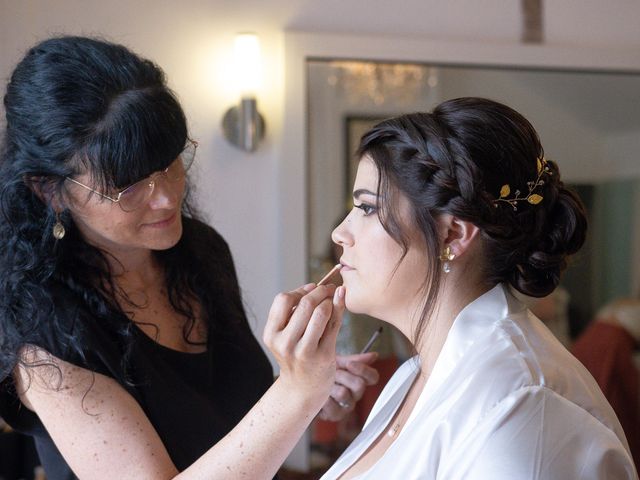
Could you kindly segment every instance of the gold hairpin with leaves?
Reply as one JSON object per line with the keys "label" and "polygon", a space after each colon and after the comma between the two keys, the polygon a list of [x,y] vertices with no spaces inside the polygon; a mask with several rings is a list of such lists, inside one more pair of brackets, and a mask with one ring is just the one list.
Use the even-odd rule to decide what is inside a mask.
{"label": "gold hairpin with leaves", "polygon": [[544,174],[551,175],[552,173],[545,158],[537,158],[537,178],[533,181],[527,182],[528,192],[527,196],[521,196],[520,190],[515,190],[513,198],[508,198],[511,193],[511,189],[509,184],[504,184],[501,188],[499,198],[493,201],[494,207],[498,207],[498,202],[508,203],[513,209],[517,211],[517,203],[520,201],[527,201],[529,204],[536,205],[542,201],[544,197],[538,193],[534,193],[535,189],[544,185],[545,181],[541,178]]}

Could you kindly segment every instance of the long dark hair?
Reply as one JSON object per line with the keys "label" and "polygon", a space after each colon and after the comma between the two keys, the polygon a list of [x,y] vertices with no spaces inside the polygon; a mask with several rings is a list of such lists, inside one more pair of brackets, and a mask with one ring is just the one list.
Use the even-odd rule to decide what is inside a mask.
{"label": "long dark hair", "polygon": [[437,300],[442,274],[439,256],[443,246],[438,237],[434,218],[440,214],[447,213],[480,227],[485,255],[484,274],[488,287],[501,282],[507,283],[526,295],[541,297],[550,294],[559,283],[560,275],[567,265],[567,257],[577,251],[584,243],[587,225],[584,207],[576,194],[564,186],[556,163],[550,160],[545,161],[549,171],[535,192],[544,198],[538,205],[521,200],[515,209],[506,202],[497,202],[503,185],[509,184],[513,191],[528,192],[528,182],[535,181],[538,175],[538,160],[545,156],[535,129],[520,113],[498,102],[480,98],[459,98],[443,102],[430,113],[415,113],[386,120],[378,124],[363,136],[356,156],[370,156],[378,169],[379,180],[378,195],[382,200],[378,215],[386,231],[407,251],[409,240],[396,210],[395,194],[400,191],[410,202],[414,222],[422,233],[426,243],[429,262],[428,276],[423,283],[426,303],[414,333],[414,341],[418,343]]}
{"label": "long dark hair", "polygon": [[[68,235],[56,242],[51,232],[57,217],[52,206],[35,193],[32,182],[40,182],[40,190],[63,195],[65,178],[87,170],[102,190],[120,189],[156,171],[166,168],[181,152],[187,140],[187,125],[185,116],[175,96],[168,88],[162,70],[151,61],[141,58],[122,46],[96,39],[77,37],[60,37],[46,40],[30,49],[13,73],[4,96],[6,127],[0,158],[0,231],[3,247],[0,251],[0,380],[4,379],[20,360],[20,349],[37,339],[45,328],[82,356],[83,346],[56,314],[54,290],[63,288],[80,300],[91,318],[116,330],[126,346],[131,346],[131,322],[115,322],[113,312],[124,313],[115,298],[120,292],[113,281],[106,253],[85,242],[67,211],[60,216]],[[205,315],[218,307],[203,288],[202,265],[189,259],[189,246],[184,236],[178,244],[167,251],[154,252],[164,268],[169,298],[173,307],[187,318],[184,331],[186,339],[195,321],[190,299],[198,297]],[[188,198],[189,186],[183,206],[183,216],[195,216]],[[127,356],[131,349],[126,348],[122,361],[121,381],[126,381]]]}

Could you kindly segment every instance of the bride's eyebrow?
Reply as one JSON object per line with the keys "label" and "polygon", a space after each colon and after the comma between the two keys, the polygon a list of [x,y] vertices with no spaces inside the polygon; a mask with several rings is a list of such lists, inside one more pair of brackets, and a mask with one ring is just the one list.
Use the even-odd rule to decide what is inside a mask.
{"label": "bride's eyebrow", "polygon": [[353,195],[354,199],[359,199],[360,196],[365,195],[371,195],[377,198],[377,194],[367,189],[358,189],[353,192]]}

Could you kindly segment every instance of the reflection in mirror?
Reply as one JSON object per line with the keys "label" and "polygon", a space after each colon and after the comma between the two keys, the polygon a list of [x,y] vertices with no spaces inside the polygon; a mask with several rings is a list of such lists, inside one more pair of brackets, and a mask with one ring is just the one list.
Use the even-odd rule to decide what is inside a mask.
{"label": "reflection in mirror", "polygon": [[307,64],[308,92],[308,230],[309,276],[316,281],[332,263],[329,234],[351,205],[351,190],[358,160],[353,155],[362,133],[382,118],[408,112],[429,110],[444,100],[464,96],[486,97],[510,105],[529,119],[539,133],[547,157],[558,162],[565,182],[573,186],[582,198],[588,210],[589,228],[587,243],[580,253],[574,257],[557,293],[536,306],[539,316],[547,316],[547,323],[566,345],[583,329],[601,306],[617,297],[639,296],[640,290],[640,128],[640,73],[565,71],[493,68],[345,61],[309,60]]}

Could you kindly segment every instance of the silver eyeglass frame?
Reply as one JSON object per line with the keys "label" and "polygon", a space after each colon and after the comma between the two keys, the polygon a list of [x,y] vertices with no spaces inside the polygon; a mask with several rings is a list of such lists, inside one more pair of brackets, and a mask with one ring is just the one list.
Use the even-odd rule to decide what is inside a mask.
{"label": "silver eyeglass frame", "polygon": [[[171,163],[167,168],[153,173],[147,177],[141,180],[135,182],[120,191],[115,198],[98,191],[66,175],[65,180],[68,180],[77,185],[89,191],[118,205],[125,212],[130,212],[135,210],[140,207],[138,206],[130,210],[125,210],[120,202],[122,195],[131,187],[146,180],[149,181],[148,186],[151,190],[150,197],[155,187],[155,182],[154,177],[158,175],[166,175],[171,165]],[[190,139],[186,141],[194,147],[193,157],[190,164],[184,169],[185,177],[187,172],[193,164],[198,145],[198,142]]]}

